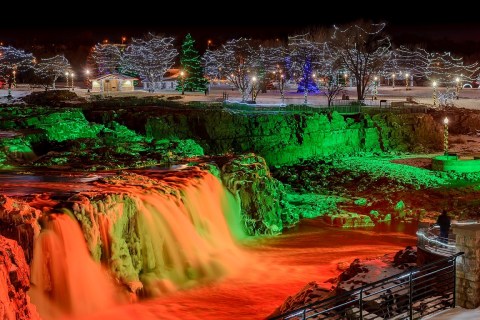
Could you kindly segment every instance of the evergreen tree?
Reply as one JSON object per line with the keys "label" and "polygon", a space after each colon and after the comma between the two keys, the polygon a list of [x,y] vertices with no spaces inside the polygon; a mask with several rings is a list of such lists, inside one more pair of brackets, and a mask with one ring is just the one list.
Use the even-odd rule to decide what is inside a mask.
{"label": "evergreen tree", "polygon": [[180,77],[178,82],[177,91],[182,91],[182,81],[183,83],[183,91],[206,91],[208,82],[204,77],[204,71],[200,59],[198,52],[194,47],[194,41],[190,34],[187,34],[184,41],[182,45],[182,49],[180,61],[182,70],[184,73],[184,78]]}

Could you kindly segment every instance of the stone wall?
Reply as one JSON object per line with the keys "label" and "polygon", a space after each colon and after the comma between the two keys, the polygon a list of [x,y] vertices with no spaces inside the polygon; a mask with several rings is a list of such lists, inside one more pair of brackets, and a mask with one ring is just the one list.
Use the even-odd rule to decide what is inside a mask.
{"label": "stone wall", "polygon": [[453,226],[453,232],[456,236],[456,244],[458,252],[464,252],[463,256],[457,258],[456,283],[456,304],[461,307],[471,309],[476,308],[480,306],[480,225],[476,224],[474,225],[467,225]]}

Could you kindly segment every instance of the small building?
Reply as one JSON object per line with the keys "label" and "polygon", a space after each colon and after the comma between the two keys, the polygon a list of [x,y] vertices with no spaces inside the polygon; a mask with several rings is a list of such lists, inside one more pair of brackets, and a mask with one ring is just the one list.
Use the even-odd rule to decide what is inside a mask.
{"label": "small building", "polygon": [[142,81],[143,85],[143,89],[147,91],[166,90],[175,91],[178,84],[178,79],[180,76],[180,69],[169,69],[162,78],[162,81],[154,82],[153,85],[150,82],[146,81]]}
{"label": "small building", "polygon": [[129,92],[134,91],[134,81],[138,79],[120,74],[107,74],[92,80],[91,86],[92,84],[91,92],[100,92],[104,93],[113,92]]}

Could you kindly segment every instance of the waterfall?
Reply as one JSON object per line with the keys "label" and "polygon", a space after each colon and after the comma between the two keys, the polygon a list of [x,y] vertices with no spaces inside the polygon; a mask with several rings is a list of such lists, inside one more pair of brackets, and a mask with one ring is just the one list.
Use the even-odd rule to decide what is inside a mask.
{"label": "waterfall", "polygon": [[111,276],[134,292],[141,288],[148,295],[157,295],[167,292],[190,287],[217,279],[237,268],[243,260],[243,254],[235,244],[234,237],[242,236],[240,221],[240,207],[233,195],[226,190],[218,179],[208,172],[194,169],[185,174],[171,175],[158,180],[135,174],[125,174],[104,184],[104,192],[93,194],[82,194],[72,198],[72,215],[52,214],[49,218],[35,243],[32,267],[32,289],[30,293],[42,316],[53,317],[63,314],[81,315],[113,305],[118,299],[112,282],[101,269],[100,262],[109,268]]}
{"label": "waterfall", "polygon": [[50,214],[39,236],[35,241],[33,259],[31,269],[31,283],[32,287],[29,294],[43,318],[54,318],[66,314],[83,315],[115,305],[115,290],[112,282],[107,273],[92,258],[88,250],[81,230],[77,222],[68,215],[64,214]]}
{"label": "waterfall", "polygon": [[230,200],[231,195],[214,176],[208,174],[199,179],[175,179],[174,181],[180,190],[180,194],[172,194],[156,192],[142,192],[136,194],[138,214],[137,228],[141,244],[142,268],[140,278],[146,289],[154,294],[158,291],[168,291],[188,287],[202,281],[215,279],[235,268],[241,255],[233,239],[227,221],[239,221],[239,207]]}

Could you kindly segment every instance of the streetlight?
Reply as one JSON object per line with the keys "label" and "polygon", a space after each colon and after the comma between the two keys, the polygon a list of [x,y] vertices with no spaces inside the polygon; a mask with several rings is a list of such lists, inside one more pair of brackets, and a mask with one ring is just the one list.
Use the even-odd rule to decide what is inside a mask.
{"label": "streetlight", "polygon": [[347,85],[347,79],[348,75],[345,71],[344,76],[344,81],[345,87],[349,87]]}
{"label": "streetlight", "polygon": [[122,45],[125,43],[126,39],[126,38],[124,35],[121,39],[122,41]]}
{"label": "streetlight", "polygon": [[181,79],[181,83],[182,95],[184,95],[184,75],[185,75],[184,71],[181,71],[180,73]]}
{"label": "streetlight", "polygon": [[460,85],[460,81],[459,77],[456,77],[455,81],[456,83],[456,98],[458,101],[459,97]]}
{"label": "streetlight", "polygon": [[282,104],[284,104],[285,97],[284,96],[284,87],[285,81],[284,76],[282,73],[280,76],[281,80],[280,78],[280,86],[281,94]]}
{"label": "streetlight", "polygon": [[394,90],[395,86],[395,74],[392,74],[392,87]]}
{"label": "streetlight", "polygon": [[13,75],[13,87],[16,88],[16,70],[14,70],[12,71]]}
{"label": "streetlight", "polygon": [[445,117],[443,123],[444,121],[444,155],[447,156],[448,156],[448,125],[449,121],[448,117]]}
{"label": "streetlight", "polygon": [[255,96],[256,84],[257,79],[254,75],[254,77],[252,77],[252,101],[255,101],[256,95]]}
{"label": "streetlight", "polygon": [[373,96],[373,100],[377,100],[378,88],[377,90],[378,86],[378,78],[376,75],[374,78],[374,87]]}
{"label": "streetlight", "polygon": [[433,105],[436,106],[437,104],[437,92],[436,90],[437,86],[437,82],[435,81],[434,80],[432,84],[433,88]]}
{"label": "streetlight", "polygon": [[74,73],[72,72],[70,72],[71,80],[71,87],[73,92],[74,90],[74,81],[73,83],[74,79],[73,81],[74,75]]}
{"label": "streetlight", "polygon": [[65,72],[66,81],[66,85],[67,89],[69,87],[68,83],[69,85],[69,79],[68,78],[69,74],[68,70],[67,72]]}
{"label": "streetlight", "polygon": [[405,81],[406,89],[407,91],[409,86],[408,83],[408,79],[409,75],[407,72],[405,75]]}
{"label": "streetlight", "polygon": [[207,42],[207,49],[208,51],[210,46],[212,42],[212,41],[209,39]]}

